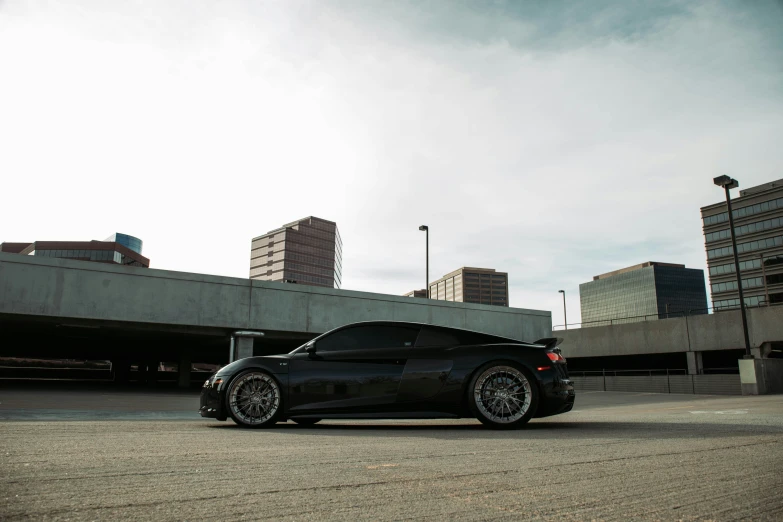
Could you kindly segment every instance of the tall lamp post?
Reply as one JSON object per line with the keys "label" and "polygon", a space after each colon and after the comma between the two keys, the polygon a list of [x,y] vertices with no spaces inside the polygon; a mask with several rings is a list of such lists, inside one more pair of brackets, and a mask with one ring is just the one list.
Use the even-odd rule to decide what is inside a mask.
{"label": "tall lamp post", "polygon": [[419,228],[420,231],[425,231],[426,239],[426,271],[425,275],[426,279],[426,283],[425,287],[427,292],[427,298],[430,299],[429,276],[429,267],[428,244],[428,225],[421,225]]}
{"label": "tall lamp post", "polygon": [[566,310],[565,291],[563,290],[558,290],[558,292],[563,294],[563,298],[564,318],[564,325],[566,331],[567,329],[567,317]]}
{"label": "tall lamp post", "polygon": [[714,184],[724,188],[727,202],[730,232],[737,281],[745,345],[745,359],[753,358],[751,353],[750,346],[746,314],[740,268],[737,249],[730,193],[730,189],[738,187],[738,181],[727,175],[724,175],[714,178]]}

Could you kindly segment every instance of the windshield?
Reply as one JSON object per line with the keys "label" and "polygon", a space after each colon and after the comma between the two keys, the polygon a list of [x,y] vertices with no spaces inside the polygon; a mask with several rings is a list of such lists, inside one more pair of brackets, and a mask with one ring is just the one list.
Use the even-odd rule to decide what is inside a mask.
{"label": "windshield", "polygon": [[289,353],[289,354],[293,354],[306,351],[305,350],[305,347],[310,343],[313,341],[311,340],[296,348],[290,352]]}

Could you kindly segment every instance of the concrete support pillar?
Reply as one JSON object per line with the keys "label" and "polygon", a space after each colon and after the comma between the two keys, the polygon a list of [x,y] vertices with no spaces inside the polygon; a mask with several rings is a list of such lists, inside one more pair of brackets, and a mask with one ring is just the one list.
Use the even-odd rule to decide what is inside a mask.
{"label": "concrete support pillar", "polygon": [[768,358],[772,350],[772,342],[764,342],[757,348],[751,348],[751,352],[755,359],[756,358],[764,359]]}
{"label": "concrete support pillar", "polygon": [[191,376],[192,362],[191,355],[187,353],[180,355],[178,367],[178,386],[181,388],[189,388],[191,383]]}
{"label": "concrete support pillar", "polygon": [[111,359],[111,366],[112,376],[115,383],[120,384],[126,384],[129,382],[130,374],[130,362],[125,359]]}
{"label": "concrete support pillar", "polygon": [[237,336],[235,339],[235,360],[253,356],[254,337],[241,337]]}
{"label": "concrete support pillar", "polygon": [[688,373],[690,375],[699,375],[703,373],[703,369],[702,352],[686,352],[686,357]]}
{"label": "concrete support pillar", "polygon": [[147,380],[148,384],[153,385],[157,384],[158,369],[159,365],[159,361],[153,360],[148,360],[147,363]]}
{"label": "concrete support pillar", "polygon": [[147,362],[142,360],[137,362],[137,373],[138,383],[141,384],[147,382],[147,377],[148,373]]}
{"label": "concrete support pillar", "polygon": [[783,393],[783,359],[742,359],[738,361],[739,366],[741,385],[743,395],[753,395],[776,394]]}

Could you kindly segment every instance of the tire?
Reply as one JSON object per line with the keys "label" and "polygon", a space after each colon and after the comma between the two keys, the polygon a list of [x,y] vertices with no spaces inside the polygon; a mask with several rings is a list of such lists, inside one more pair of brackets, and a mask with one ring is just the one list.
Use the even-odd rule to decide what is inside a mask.
{"label": "tire", "polygon": [[269,374],[260,370],[246,370],[235,377],[230,383],[226,393],[226,408],[234,422],[244,428],[262,428],[273,426],[277,421],[282,411],[282,400],[281,389],[277,381]]}
{"label": "tire", "polygon": [[321,421],[321,419],[307,418],[293,418],[290,420],[292,420],[296,423],[303,426],[310,426],[315,424]]}
{"label": "tire", "polygon": [[495,429],[518,429],[528,422],[534,415],[539,402],[539,392],[537,382],[528,371],[513,363],[498,361],[486,365],[480,368],[470,382],[468,390],[468,400],[471,410],[478,420],[488,427]]}

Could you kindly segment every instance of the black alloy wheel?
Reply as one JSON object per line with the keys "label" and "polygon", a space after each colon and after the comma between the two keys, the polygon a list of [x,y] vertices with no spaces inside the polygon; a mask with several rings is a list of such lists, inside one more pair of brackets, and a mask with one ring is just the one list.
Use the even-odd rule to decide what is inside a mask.
{"label": "black alloy wheel", "polygon": [[538,388],[535,380],[528,371],[521,368],[514,364],[505,362],[494,362],[486,365],[477,371],[470,383],[468,390],[470,407],[478,420],[487,426],[496,429],[513,429],[520,428],[532,418],[538,406]]}
{"label": "black alloy wheel", "polygon": [[296,423],[303,426],[310,426],[315,424],[321,421],[321,419],[311,418],[293,418],[290,420],[292,420]]}
{"label": "black alloy wheel", "polygon": [[252,428],[262,428],[275,425],[282,410],[282,398],[279,384],[271,375],[259,370],[248,370],[239,374],[230,384],[226,394],[226,399],[229,413],[234,422],[243,427]]}

